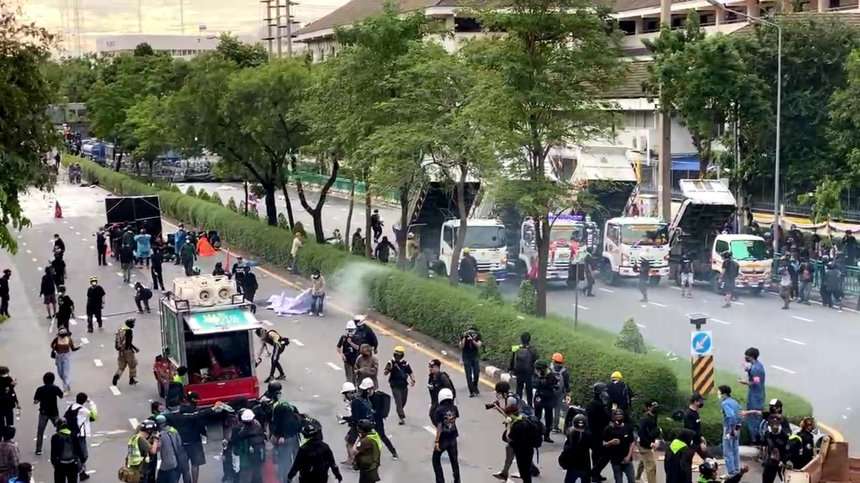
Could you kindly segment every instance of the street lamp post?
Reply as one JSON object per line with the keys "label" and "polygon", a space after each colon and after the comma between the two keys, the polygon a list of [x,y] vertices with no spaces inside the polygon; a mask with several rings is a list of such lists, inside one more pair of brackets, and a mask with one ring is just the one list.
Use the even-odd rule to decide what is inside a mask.
{"label": "street lamp post", "polygon": [[[760,23],[775,28],[778,34],[777,57],[777,78],[775,146],[774,216],[773,229],[773,248],[775,256],[778,252],[779,248],[780,215],[779,211],[781,144],[781,109],[782,87],[782,28],[778,23],[744,13],[732,10],[731,12],[754,22]],[[710,4],[723,11],[728,11],[726,5],[717,0],[707,0]]]}

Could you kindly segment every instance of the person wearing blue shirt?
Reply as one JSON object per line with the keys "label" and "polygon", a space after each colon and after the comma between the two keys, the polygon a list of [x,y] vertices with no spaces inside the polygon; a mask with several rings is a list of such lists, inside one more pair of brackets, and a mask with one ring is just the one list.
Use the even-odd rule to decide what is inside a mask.
{"label": "person wearing blue shirt", "polygon": [[739,472],[741,467],[740,465],[739,442],[741,427],[741,418],[740,405],[736,400],[731,397],[731,387],[724,385],[718,387],[720,403],[722,414],[723,435],[722,446],[725,462],[727,474],[731,476]]}
{"label": "person wearing blue shirt", "polygon": [[747,414],[746,420],[751,440],[754,444],[761,442],[762,437],[760,429],[762,420],[760,411],[765,405],[766,398],[765,383],[765,371],[764,367],[759,360],[760,351],[754,347],[750,347],[745,352],[746,371],[748,376],[746,380],[740,378],[738,382],[748,386],[748,391],[746,405],[746,410],[756,411]]}
{"label": "person wearing blue shirt", "polygon": [[174,246],[175,260],[174,265],[180,265],[179,254],[180,250],[185,244],[187,234],[184,228],[184,224],[180,223],[178,229],[174,235]]}
{"label": "person wearing blue shirt", "polygon": [[140,265],[143,266],[149,267],[151,252],[151,235],[147,234],[145,229],[142,229],[139,234],[134,237],[136,244],[136,251],[135,255]]}

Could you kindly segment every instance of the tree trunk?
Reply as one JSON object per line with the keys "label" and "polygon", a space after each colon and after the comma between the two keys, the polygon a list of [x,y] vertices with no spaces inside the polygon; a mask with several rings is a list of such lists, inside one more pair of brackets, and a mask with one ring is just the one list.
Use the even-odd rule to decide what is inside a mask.
{"label": "tree trunk", "polygon": [[355,191],[355,186],[356,182],[354,174],[350,179],[351,181],[350,186],[348,211],[344,236],[344,245],[347,252],[350,252],[351,248],[351,220],[354,211]]}
{"label": "tree trunk", "polygon": [[549,234],[544,232],[549,230],[548,216],[547,213],[540,213],[535,216],[535,220],[539,220],[535,223],[535,240],[538,251],[538,269],[536,278],[534,281],[535,293],[535,307],[536,315],[542,317],[546,316],[547,308],[546,304],[547,292],[546,277],[548,264],[549,244]]}
{"label": "tree trunk", "polygon": [[288,184],[285,180],[281,180],[281,188],[285,198],[285,204],[287,213],[287,217],[289,228],[292,229],[294,225],[294,219],[291,204],[291,200],[288,191]]}
{"label": "tree trunk", "polygon": [[153,180],[154,168],[154,164],[155,160],[151,159],[149,160],[148,161],[148,178],[151,183]]}
{"label": "tree trunk", "polygon": [[248,215],[248,211],[249,195],[248,183],[246,180],[243,184],[244,192],[243,214],[246,216]]}
{"label": "tree trunk", "polygon": [[372,211],[371,196],[369,188],[369,183],[365,175],[365,185],[366,189],[365,198],[365,254],[366,258],[372,258],[373,254],[371,231],[371,221]]}
{"label": "tree trunk", "polygon": [[400,212],[400,223],[401,229],[400,234],[397,238],[398,252],[398,266],[402,268],[406,266],[406,250],[405,250],[409,228],[408,218],[409,202],[409,189],[405,187],[401,187],[399,190]]}
{"label": "tree trunk", "polygon": [[458,234],[453,244],[449,275],[449,284],[453,286],[457,286],[459,282],[459,268],[460,256],[466,237],[468,227],[465,197],[465,183],[468,171],[466,164],[462,163],[459,166],[460,175],[455,187],[456,193],[456,200],[458,205],[459,225]]}
{"label": "tree trunk", "polygon": [[315,234],[315,238],[318,243],[325,243],[325,236],[322,223],[322,212],[329,190],[336,180],[339,170],[339,162],[336,158],[333,160],[332,171],[326,183],[321,187],[319,197],[315,206],[311,207],[307,201],[302,183],[300,179],[296,178],[296,186],[300,201],[304,209],[312,216]]}
{"label": "tree trunk", "polygon": [[[266,216],[268,225],[273,226],[277,226],[276,190],[274,184],[262,184],[265,194]],[[246,210],[247,208],[247,202],[246,204]]]}

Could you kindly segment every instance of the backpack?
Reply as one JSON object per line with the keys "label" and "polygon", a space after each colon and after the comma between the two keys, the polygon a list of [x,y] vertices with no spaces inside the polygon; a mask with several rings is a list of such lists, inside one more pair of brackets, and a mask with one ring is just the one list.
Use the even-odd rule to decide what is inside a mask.
{"label": "backpack", "polygon": [[380,391],[376,391],[373,396],[373,400],[372,401],[376,415],[381,419],[385,419],[389,416],[391,407],[391,396],[384,392]]}
{"label": "backpack", "polygon": [[[448,388],[451,390],[455,400],[456,400],[457,394],[456,390],[452,381],[450,377],[446,372],[443,371],[439,373],[439,381],[441,386]],[[446,380],[447,380],[448,384],[447,385],[441,384],[443,375]]]}
{"label": "backpack", "polygon": [[64,414],[63,418],[66,420],[68,427],[72,437],[79,437],[81,432],[81,425],[78,424],[78,417],[79,411],[84,408],[80,406],[75,409],[72,409],[72,406],[69,407]]}
{"label": "backpack", "polygon": [[514,393],[508,395],[508,397],[512,397],[516,400],[521,414],[526,417],[530,417],[534,416],[534,409],[525,402],[521,397]]}
{"label": "backpack", "polygon": [[527,443],[533,448],[540,448],[542,445],[545,432],[545,426],[538,418],[533,415],[529,416],[523,416],[516,424],[523,425],[522,433],[525,435]]}
{"label": "backpack", "polygon": [[126,340],[126,329],[124,326],[117,330],[115,337],[115,350],[120,351],[125,350]]}
{"label": "backpack", "polygon": [[261,433],[250,437],[246,439],[249,461],[253,464],[261,464],[265,461],[266,453],[266,443],[265,438]]}
{"label": "backpack", "polygon": [[554,365],[550,365],[550,372],[556,376],[556,382],[554,388],[557,393],[563,391],[563,385],[564,375],[567,372],[565,367],[560,367],[560,369],[556,370]]}
{"label": "backpack", "polygon": [[274,403],[271,407],[272,416],[274,416],[275,412],[278,407],[282,407],[286,410],[278,414],[282,416],[282,420],[278,421],[277,425],[285,436],[294,436],[301,433],[304,423],[302,415],[298,413],[297,409],[288,402],[279,401]]}
{"label": "backpack", "polygon": [[75,442],[72,438],[68,436],[62,435],[60,438],[62,445],[60,451],[59,457],[59,461],[67,463],[70,462],[75,461],[77,457],[75,449]]}
{"label": "backpack", "polygon": [[515,351],[514,362],[514,371],[517,373],[524,373],[526,372],[531,373],[533,367],[532,354],[532,350],[530,346],[525,347],[521,346]]}

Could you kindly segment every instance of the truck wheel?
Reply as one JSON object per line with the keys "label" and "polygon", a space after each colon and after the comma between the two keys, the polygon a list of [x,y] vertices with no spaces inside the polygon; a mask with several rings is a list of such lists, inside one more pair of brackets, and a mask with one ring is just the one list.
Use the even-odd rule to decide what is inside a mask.
{"label": "truck wheel", "polygon": [[446,269],[444,264],[442,263],[437,263],[433,265],[433,270],[436,275],[440,277],[447,277]]}
{"label": "truck wheel", "polygon": [[602,264],[600,269],[600,273],[604,281],[608,285],[613,286],[617,286],[620,282],[620,278],[617,272],[613,272],[611,265],[608,261],[604,260]]}
{"label": "truck wheel", "polygon": [[649,282],[650,286],[655,287],[653,286],[658,286],[661,280],[661,276],[650,276],[649,278]]}

